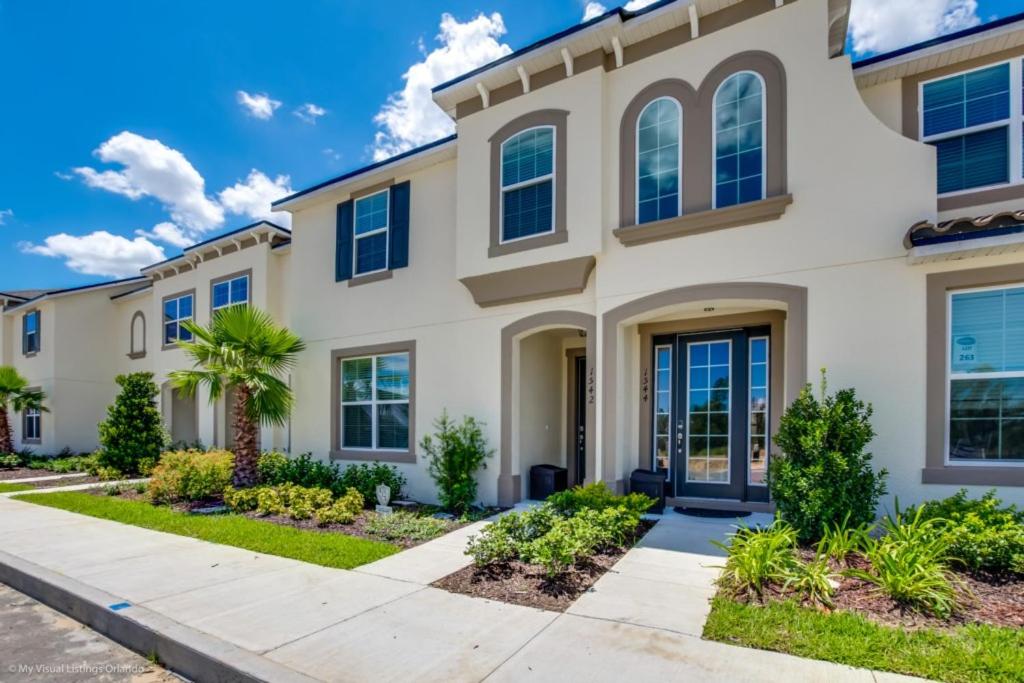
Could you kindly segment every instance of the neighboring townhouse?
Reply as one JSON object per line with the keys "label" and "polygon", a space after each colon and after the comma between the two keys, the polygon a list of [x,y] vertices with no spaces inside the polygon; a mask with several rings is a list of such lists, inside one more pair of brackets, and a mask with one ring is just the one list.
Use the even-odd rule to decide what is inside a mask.
{"label": "neighboring townhouse", "polygon": [[[770,509],[766,479],[775,433],[785,406],[826,367],[831,388],[852,386],[875,407],[875,463],[889,470],[889,491],[907,503],[948,495],[963,485],[976,494],[994,486],[1007,502],[1024,503],[1024,94],[1024,14],[851,65],[844,53],[848,0],[663,0],[636,12],[613,10],[434,88],[434,99],[456,122],[457,134],[305,189],[273,204],[293,215],[292,234],[264,222],[186,250],[182,256],[142,270],[145,281],[105,285],[120,348],[116,369],[151,369],[163,387],[160,404],[176,439],[226,444],[226,408],[176,396],[165,384],[167,372],[186,363],[180,350],[163,348],[183,316],[207,322],[214,302],[242,272],[250,274],[245,299],[291,327],[308,344],[290,377],[297,401],[289,430],[264,430],[264,444],[339,462],[388,461],[403,470],[414,498],[435,496],[419,442],[443,411],[482,419],[495,454],[479,477],[481,500],[506,506],[529,496],[529,468],[540,463],[566,467],[571,483],[603,481],[621,492],[637,467],[665,473],[673,502],[729,509]],[[12,291],[0,333],[6,355],[32,302],[53,303]],[[41,341],[46,349],[48,318],[43,308]]]}
{"label": "neighboring townhouse", "polygon": [[[50,455],[66,448],[76,452],[88,452],[98,447],[97,426],[119,390],[113,378],[122,372],[151,371],[160,389],[159,403],[172,440],[179,444],[231,447],[230,395],[211,405],[206,389],[188,398],[170,386],[167,373],[190,366],[190,361],[174,342],[189,335],[179,324],[188,319],[206,325],[217,308],[243,303],[260,307],[282,322],[286,320],[283,308],[287,290],[289,231],[265,221],[240,228],[186,249],[182,255],[145,268],[141,276],[92,286],[61,290],[0,293],[4,305],[0,341],[4,363],[13,365],[31,384],[45,392],[48,412],[14,415],[16,447]],[[288,448],[288,429],[264,427],[260,438],[265,448]]]}

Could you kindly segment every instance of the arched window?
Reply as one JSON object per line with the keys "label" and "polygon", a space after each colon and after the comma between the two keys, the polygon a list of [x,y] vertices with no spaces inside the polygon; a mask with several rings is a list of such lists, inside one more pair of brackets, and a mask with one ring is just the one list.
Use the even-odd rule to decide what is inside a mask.
{"label": "arched window", "polygon": [[765,195],[765,155],[764,145],[765,123],[765,90],[764,81],[760,74],[750,71],[743,71],[732,75],[722,82],[714,95],[714,180],[714,207],[720,208],[763,199]]}
{"label": "arched window", "polygon": [[136,311],[133,316],[130,323],[130,348],[129,357],[135,359],[144,357],[146,353],[146,340],[145,342],[146,328],[145,318],[142,311]]}
{"label": "arched window", "polygon": [[682,120],[682,107],[676,99],[669,97],[660,97],[646,105],[637,119],[636,144],[636,223],[641,224],[675,217],[681,214]]}
{"label": "arched window", "polygon": [[555,174],[555,127],[546,125],[527,129],[508,138],[501,144],[501,243],[553,232],[555,228],[554,196]]}

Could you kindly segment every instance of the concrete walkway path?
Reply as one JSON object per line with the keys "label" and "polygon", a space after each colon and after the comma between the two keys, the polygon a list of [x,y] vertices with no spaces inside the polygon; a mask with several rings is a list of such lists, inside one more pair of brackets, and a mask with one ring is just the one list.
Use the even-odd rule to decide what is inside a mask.
{"label": "concrete walkway path", "polygon": [[[78,491],[124,485],[127,486],[148,482],[150,478],[136,478],[132,479],[62,485],[35,489],[0,493],[0,497],[9,497],[37,493],[50,493],[59,492]],[[9,480],[1,483],[30,483],[37,480]]]}
{"label": "concrete walkway path", "polygon": [[462,553],[466,537],[480,528],[479,524],[354,571],[336,570],[0,498],[0,579],[143,651],[156,651],[167,665],[199,680],[338,681],[611,681],[652,679],[715,681],[897,681],[900,677],[700,640],[712,570],[705,565],[709,534],[722,534],[729,524],[670,515],[565,615],[453,594],[426,585],[467,562]]}

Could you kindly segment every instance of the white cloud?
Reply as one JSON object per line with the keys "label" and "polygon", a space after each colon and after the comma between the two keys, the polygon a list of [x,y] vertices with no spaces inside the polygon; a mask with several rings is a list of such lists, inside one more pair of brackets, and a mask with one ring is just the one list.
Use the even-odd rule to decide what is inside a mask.
{"label": "white cloud", "polygon": [[597,17],[606,12],[607,8],[599,2],[592,1],[587,3],[584,9],[584,13],[581,21],[585,22]]}
{"label": "white cloud", "polygon": [[136,235],[148,238],[155,239],[175,247],[183,249],[193,244],[198,241],[194,232],[188,232],[183,230],[173,223],[169,222],[161,222],[154,226],[151,231],[137,230]]}
{"label": "white cloud", "polygon": [[270,202],[293,193],[288,175],[280,175],[272,180],[262,172],[252,169],[245,180],[223,190],[219,195],[220,202],[224,209],[231,213],[244,215],[257,220],[269,220],[284,227],[290,227],[291,215],[286,212],[272,212]]}
{"label": "white cloud", "polygon": [[423,48],[423,60],[414,64],[403,74],[405,84],[402,90],[391,95],[373,120],[383,129],[376,134],[373,152],[374,160],[381,160],[449,134],[454,130],[454,122],[432,101],[431,88],[436,85],[510,53],[512,48],[496,40],[507,32],[500,13],[494,13],[489,16],[482,14],[462,24],[450,14],[444,13],[440,23],[440,33],[436,38],[442,44],[429,53]]}
{"label": "white cloud", "polygon": [[338,151],[330,147],[322,149],[322,154],[331,162],[337,162],[341,160],[342,156]]}
{"label": "white cloud", "polygon": [[853,0],[849,20],[853,51],[859,54],[870,52],[885,52],[980,24],[976,0]]}
{"label": "white cloud", "polygon": [[240,89],[237,93],[237,100],[243,107],[249,115],[257,119],[263,120],[267,120],[273,117],[275,110],[281,106],[282,102],[271,98],[265,93],[251,94]]}
{"label": "white cloud", "polygon": [[6,219],[13,217],[14,213],[12,209],[4,209],[0,211],[0,226],[5,224]]}
{"label": "white cloud", "polygon": [[25,242],[19,245],[24,253],[64,259],[70,269],[85,274],[118,277],[137,275],[140,268],[165,259],[164,250],[141,235],[132,240],[104,231],[96,231],[81,237],[61,233],[47,237],[41,246]]}
{"label": "white cloud", "polygon": [[88,185],[126,196],[134,200],[147,195],[159,200],[169,212],[173,222],[193,231],[203,231],[220,226],[224,221],[224,210],[205,194],[205,181],[182,153],[165,145],[158,140],[145,138],[134,133],[126,131],[114,136],[102,144],[95,153],[102,162],[122,164],[125,169],[98,171],[88,166],[73,169]]}
{"label": "white cloud", "polygon": [[327,113],[326,109],[312,103],[305,103],[293,112],[298,118],[304,122],[315,125],[317,119],[323,116]]}

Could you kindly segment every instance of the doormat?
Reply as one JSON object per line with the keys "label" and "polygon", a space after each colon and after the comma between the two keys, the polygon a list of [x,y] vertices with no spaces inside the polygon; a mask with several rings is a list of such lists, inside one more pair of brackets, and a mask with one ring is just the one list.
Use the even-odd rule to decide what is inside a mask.
{"label": "doormat", "polygon": [[734,511],[704,508],[675,506],[674,510],[678,513],[689,516],[708,518],[741,518],[751,516],[751,511]]}

